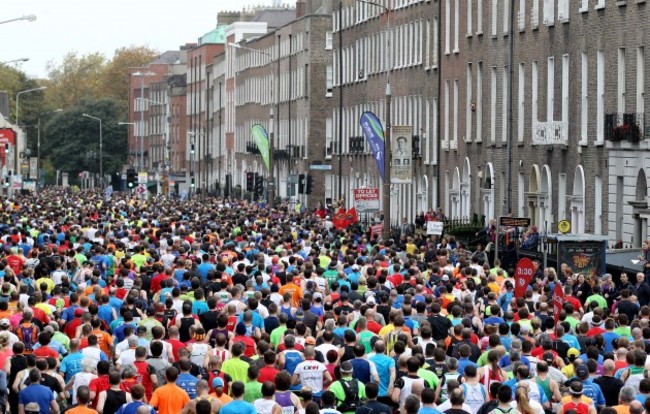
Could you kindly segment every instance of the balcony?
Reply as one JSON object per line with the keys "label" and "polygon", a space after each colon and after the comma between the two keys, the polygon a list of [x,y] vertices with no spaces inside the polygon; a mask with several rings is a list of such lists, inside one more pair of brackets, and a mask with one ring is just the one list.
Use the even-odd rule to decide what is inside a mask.
{"label": "balcony", "polygon": [[613,142],[619,142],[623,141],[632,142],[638,142],[644,139],[644,123],[643,114],[639,113],[614,113],[605,115],[605,126],[604,130],[605,134],[605,140]]}
{"label": "balcony", "polygon": [[412,158],[415,160],[421,159],[420,140],[420,136],[415,134],[412,138]]}
{"label": "balcony", "polygon": [[289,153],[291,158],[304,158],[305,156],[305,150],[304,145],[287,145],[286,149],[288,153]]}
{"label": "balcony", "polygon": [[290,159],[290,155],[288,151],[279,149],[274,149],[273,152],[273,159],[276,160],[286,160]]}
{"label": "balcony", "polygon": [[546,122],[533,122],[533,132],[532,143],[533,145],[552,146],[568,146],[568,123],[560,121],[550,121]]}
{"label": "balcony", "polygon": [[365,152],[364,144],[365,138],[362,136],[354,136],[349,138],[349,154],[352,155],[363,155]]}
{"label": "balcony", "polygon": [[248,141],[247,143],[246,141],[246,152],[250,154],[259,154],[259,150],[256,144],[252,141]]}

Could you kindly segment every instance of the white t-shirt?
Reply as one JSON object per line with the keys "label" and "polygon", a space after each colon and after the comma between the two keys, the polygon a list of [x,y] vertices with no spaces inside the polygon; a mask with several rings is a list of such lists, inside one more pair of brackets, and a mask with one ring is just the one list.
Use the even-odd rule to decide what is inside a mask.
{"label": "white t-shirt", "polygon": [[315,360],[305,360],[297,365],[294,374],[299,375],[301,384],[311,388],[314,394],[320,393],[323,389],[323,373],[327,370],[325,365]]}

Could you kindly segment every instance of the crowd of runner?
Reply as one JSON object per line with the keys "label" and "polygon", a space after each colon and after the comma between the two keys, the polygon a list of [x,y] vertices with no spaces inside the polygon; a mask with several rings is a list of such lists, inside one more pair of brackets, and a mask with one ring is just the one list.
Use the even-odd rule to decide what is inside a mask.
{"label": "crowd of runner", "polygon": [[[650,287],[643,274],[599,277],[592,279],[566,269],[538,268],[524,297],[516,297],[511,270],[490,262],[482,249],[471,251],[455,241],[414,231],[386,241],[359,226],[338,231],[321,211],[298,211],[283,205],[273,209],[244,202],[213,199],[179,200],[160,198],[141,200],[117,193],[51,190],[4,201],[0,213],[0,365],[0,407],[3,413],[200,414],[530,414],[640,414],[650,411],[650,376],[647,369],[650,340]],[[566,293],[559,318],[553,316],[551,294],[559,283]]]}

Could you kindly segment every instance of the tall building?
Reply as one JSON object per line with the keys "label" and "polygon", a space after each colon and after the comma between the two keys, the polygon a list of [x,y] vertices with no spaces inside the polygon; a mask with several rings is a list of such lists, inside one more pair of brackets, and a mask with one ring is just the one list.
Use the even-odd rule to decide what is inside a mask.
{"label": "tall building", "polygon": [[[411,222],[420,211],[426,211],[438,207],[438,173],[437,160],[439,125],[438,121],[439,91],[439,2],[426,0],[405,0],[366,2],[358,0],[334,1],[332,32],[327,34],[327,47],[332,49],[333,65],[327,68],[327,92],[331,99],[326,121],[326,158],[332,161],[333,169],[327,177],[325,188],[327,201],[345,200],[348,207],[352,206],[353,190],[361,188],[378,188],[383,192],[381,175],[360,126],[360,118],[365,111],[374,112],[386,130],[386,89],[389,82],[392,102],[391,131],[412,131],[406,139],[406,157],[396,158],[408,175],[390,186],[391,212],[390,222],[395,224],[405,218]],[[397,135],[391,140],[393,148],[392,156],[397,155]]]}

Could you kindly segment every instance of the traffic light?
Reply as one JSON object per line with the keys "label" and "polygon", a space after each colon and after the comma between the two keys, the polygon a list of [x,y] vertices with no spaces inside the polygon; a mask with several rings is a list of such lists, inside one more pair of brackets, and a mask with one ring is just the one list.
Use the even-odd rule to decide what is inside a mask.
{"label": "traffic light", "polygon": [[298,179],[298,193],[301,194],[305,194],[305,188],[306,184],[305,180],[306,178],[305,174],[299,174]]}
{"label": "traffic light", "polygon": [[135,169],[130,169],[132,168],[128,169],[127,170],[127,186],[129,189],[134,187],[136,180],[136,176]]}
{"label": "traffic light", "polygon": [[254,191],[255,183],[255,174],[252,172],[247,172],[246,175],[246,191],[248,192],[252,192]]}
{"label": "traffic light", "polygon": [[190,181],[190,185],[191,189],[194,189],[195,187],[195,179],[193,170],[190,174],[191,179]]}
{"label": "traffic light", "polygon": [[262,196],[264,191],[264,187],[263,178],[261,174],[259,174],[255,173],[255,186],[254,190],[255,194],[256,197],[260,197]]}
{"label": "traffic light", "polygon": [[309,195],[310,193],[311,195],[313,184],[313,179],[311,175],[307,175],[306,179],[305,194]]}
{"label": "traffic light", "polygon": [[190,148],[190,154],[193,155],[195,154],[195,144],[193,143],[191,143]]}

